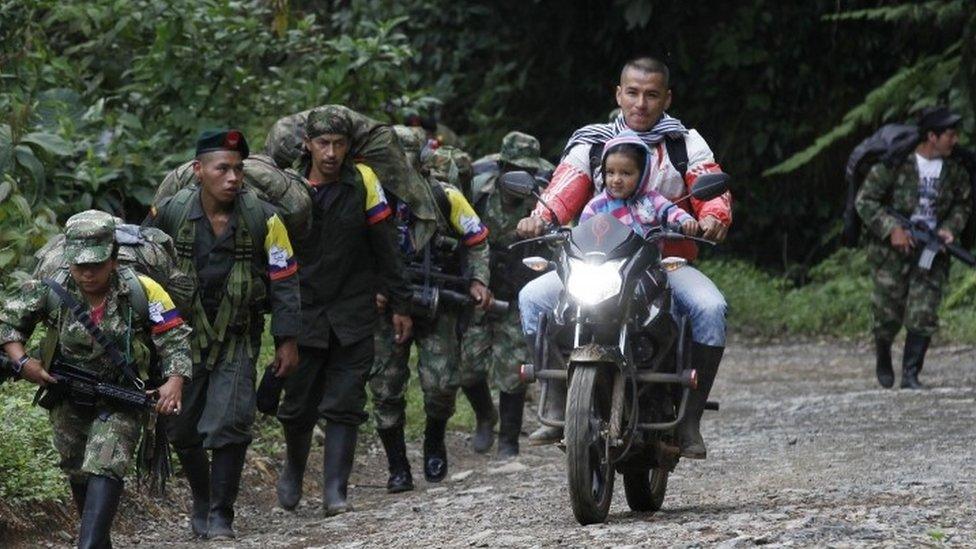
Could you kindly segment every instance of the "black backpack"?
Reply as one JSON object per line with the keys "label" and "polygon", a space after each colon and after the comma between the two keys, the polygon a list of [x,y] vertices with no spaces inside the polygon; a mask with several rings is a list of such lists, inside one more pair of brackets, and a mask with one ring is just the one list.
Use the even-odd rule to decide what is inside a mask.
{"label": "black backpack", "polygon": [[[873,166],[878,163],[884,163],[890,168],[895,168],[902,163],[917,144],[919,139],[917,126],[904,124],[886,124],[856,146],[848,159],[845,171],[845,178],[848,184],[843,222],[842,241],[845,246],[854,248],[858,245],[863,224],[855,208],[856,196],[862,183]],[[953,153],[952,158],[958,161],[968,171],[972,188],[971,197],[972,203],[976,207],[976,156],[973,152],[957,146]],[[959,238],[961,243],[967,249],[972,248],[976,235],[976,208]]]}

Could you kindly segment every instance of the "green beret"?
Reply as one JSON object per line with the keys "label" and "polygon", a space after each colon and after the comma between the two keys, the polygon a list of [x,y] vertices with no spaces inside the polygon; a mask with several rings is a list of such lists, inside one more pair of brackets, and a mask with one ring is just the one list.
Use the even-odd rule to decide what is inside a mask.
{"label": "green beret", "polygon": [[208,130],[203,132],[197,140],[196,153],[196,157],[208,152],[221,151],[235,151],[240,153],[242,159],[249,157],[249,148],[246,139],[241,131],[234,129],[227,130]]}

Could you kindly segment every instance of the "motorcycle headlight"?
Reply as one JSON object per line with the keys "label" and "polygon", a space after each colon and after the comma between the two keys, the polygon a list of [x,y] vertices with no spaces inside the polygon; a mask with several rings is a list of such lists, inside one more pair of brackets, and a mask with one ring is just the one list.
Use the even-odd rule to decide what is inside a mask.
{"label": "motorcycle headlight", "polygon": [[622,278],[619,271],[626,259],[621,259],[605,262],[599,265],[592,265],[577,259],[570,259],[570,271],[567,283],[567,291],[582,305],[594,305],[618,294],[621,290]]}

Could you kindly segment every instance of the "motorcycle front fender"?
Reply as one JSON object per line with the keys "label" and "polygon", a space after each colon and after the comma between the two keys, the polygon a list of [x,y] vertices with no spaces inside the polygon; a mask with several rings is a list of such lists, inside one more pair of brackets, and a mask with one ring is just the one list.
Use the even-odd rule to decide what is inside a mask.
{"label": "motorcycle front fender", "polygon": [[618,347],[610,345],[603,345],[592,343],[577,348],[573,350],[570,356],[570,363],[612,363],[619,366],[625,361]]}

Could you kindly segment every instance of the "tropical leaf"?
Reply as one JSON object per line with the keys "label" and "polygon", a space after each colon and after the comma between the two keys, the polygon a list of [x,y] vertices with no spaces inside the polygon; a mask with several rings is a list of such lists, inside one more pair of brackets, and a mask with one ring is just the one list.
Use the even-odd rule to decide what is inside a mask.
{"label": "tropical leaf", "polygon": [[22,137],[20,142],[35,145],[41,149],[55,156],[66,156],[72,154],[74,151],[70,143],[58,135],[44,132],[33,132]]}

